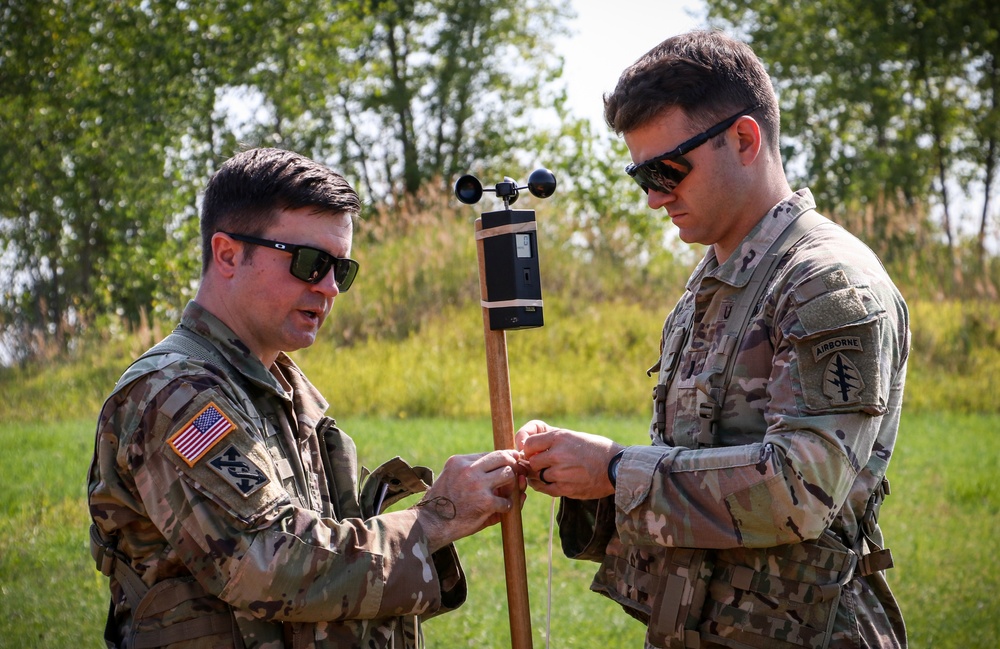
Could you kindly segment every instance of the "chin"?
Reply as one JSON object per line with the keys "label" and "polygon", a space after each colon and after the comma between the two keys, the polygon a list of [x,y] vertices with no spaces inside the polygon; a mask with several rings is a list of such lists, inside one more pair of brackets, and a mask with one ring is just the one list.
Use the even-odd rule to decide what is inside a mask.
{"label": "chin", "polygon": [[288,353],[311,347],[315,342],[317,337],[315,333],[309,335],[300,333],[287,339],[282,349]]}
{"label": "chin", "polygon": [[684,243],[689,244],[693,244],[700,243],[696,234],[687,230],[679,229],[678,236]]}

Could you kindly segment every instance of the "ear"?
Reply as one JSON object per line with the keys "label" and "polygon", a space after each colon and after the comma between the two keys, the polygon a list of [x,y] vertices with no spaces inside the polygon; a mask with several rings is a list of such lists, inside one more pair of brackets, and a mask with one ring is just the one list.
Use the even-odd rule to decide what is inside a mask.
{"label": "ear", "polygon": [[756,120],[749,116],[743,116],[736,122],[736,135],[739,147],[738,154],[741,161],[744,166],[750,166],[758,157],[763,147],[762,132],[759,124]]}
{"label": "ear", "polygon": [[216,232],[213,236],[211,241],[212,249],[212,265],[223,278],[230,279],[235,275],[237,266],[241,263],[241,259],[243,248],[242,244],[234,240],[224,233]]}

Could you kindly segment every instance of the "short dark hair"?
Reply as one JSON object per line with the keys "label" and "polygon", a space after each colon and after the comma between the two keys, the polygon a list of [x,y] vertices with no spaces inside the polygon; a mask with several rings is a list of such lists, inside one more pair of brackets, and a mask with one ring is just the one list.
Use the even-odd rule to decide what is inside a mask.
{"label": "short dark hair", "polygon": [[[353,221],[361,212],[361,202],[359,196],[343,176],[300,154],[276,148],[258,148],[242,152],[229,159],[211,178],[206,188],[201,211],[202,273],[207,270],[212,259],[211,241],[214,234],[220,231],[231,231],[252,236],[261,236],[283,210],[314,207],[317,213],[348,214]],[[251,246],[246,253],[248,257],[253,252]]]}
{"label": "short dark hair", "polygon": [[769,77],[761,61],[749,46],[720,32],[697,30],[669,38],[650,50],[623,72],[614,91],[604,95],[605,121],[619,135],[644,126],[672,108],[680,108],[689,119],[699,127],[706,128],[744,109],[759,106],[752,114],[762,123],[765,139],[773,150],[778,151],[780,121],[777,100]]}

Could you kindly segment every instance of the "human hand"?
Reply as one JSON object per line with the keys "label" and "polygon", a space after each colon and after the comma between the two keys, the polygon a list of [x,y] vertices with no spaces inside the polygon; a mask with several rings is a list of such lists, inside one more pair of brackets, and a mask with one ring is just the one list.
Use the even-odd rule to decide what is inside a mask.
{"label": "human hand", "polygon": [[431,550],[435,551],[458,539],[466,537],[500,521],[501,515],[511,510],[516,498],[519,506],[523,501],[525,496],[519,483],[524,470],[518,463],[519,454],[511,450],[501,450],[488,453],[452,456],[446,461],[442,470],[416,507],[420,524],[428,538]]}
{"label": "human hand", "polygon": [[515,448],[519,450],[522,449],[525,441],[530,436],[558,429],[549,425],[545,422],[541,420],[530,420],[519,429],[515,434]]}
{"label": "human hand", "polygon": [[614,494],[614,489],[607,477],[607,466],[614,455],[625,447],[605,437],[553,427],[542,421],[534,420],[524,425],[515,435],[515,446],[522,451],[523,463],[529,467],[528,484],[537,491],[552,496],[564,496],[576,499],[594,499]]}

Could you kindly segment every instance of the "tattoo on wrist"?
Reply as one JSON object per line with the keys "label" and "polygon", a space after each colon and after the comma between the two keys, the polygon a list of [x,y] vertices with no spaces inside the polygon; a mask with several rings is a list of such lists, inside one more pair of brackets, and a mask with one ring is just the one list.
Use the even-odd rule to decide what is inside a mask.
{"label": "tattoo on wrist", "polygon": [[438,496],[428,499],[423,499],[416,503],[413,507],[426,507],[436,515],[445,520],[453,520],[457,514],[456,506],[453,501],[446,497],[442,496]]}

